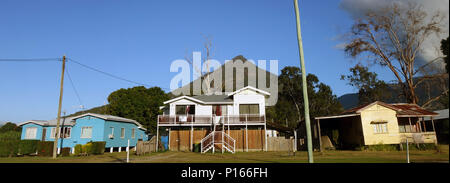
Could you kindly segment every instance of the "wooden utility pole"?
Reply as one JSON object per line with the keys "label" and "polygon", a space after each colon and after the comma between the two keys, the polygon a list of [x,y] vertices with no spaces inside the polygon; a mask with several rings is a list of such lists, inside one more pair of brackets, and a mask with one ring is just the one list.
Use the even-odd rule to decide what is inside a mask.
{"label": "wooden utility pole", "polygon": [[298,1],[294,0],[294,5],[296,17],[297,33],[298,42],[299,50],[300,61],[302,77],[303,98],[304,100],[304,110],[305,120],[307,140],[308,157],[308,161],[309,163],[313,163],[312,140],[311,130],[310,123],[309,106],[307,90],[306,73],[304,61],[303,47],[302,42],[300,23],[299,10],[298,5]]}
{"label": "wooden utility pole", "polygon": [[62,72],[61,77],[60,92],[59,103],[57,117],[57,122],[55,131],[56,135],[54,143],[53,152],[53,159],[56,159],[57,155],[57,146],[60,134],[59,125],[60,125],[61,113],[62,102],[63,92],[64,75],[65,67],[65,62],[66,58],[64,54],[62,62]]}

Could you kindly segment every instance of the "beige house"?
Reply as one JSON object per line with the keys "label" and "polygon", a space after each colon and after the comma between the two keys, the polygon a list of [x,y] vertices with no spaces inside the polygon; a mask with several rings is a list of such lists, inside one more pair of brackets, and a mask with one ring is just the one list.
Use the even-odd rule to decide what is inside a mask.
{"label": "beige house", "polygon": [[[431,117],[439,115],[434,112],[428,111],[415,104],[388,104],[377,101],[372,103],[354,108],[346,111],[339,115],[333,116],[315,117],[317,124],[320,138],[319,143],[322,150],[322,141],[328,138],[338,142],[334,142],[342,148],[347,148],[364,145],[391,144],[396,144],[405,143],[407,138],[410,143],[437,143],[434,122],[433,120],[425,121],[424,117]],[[336,135],[334,135],[338,130],[338,136],[336,141]]]}

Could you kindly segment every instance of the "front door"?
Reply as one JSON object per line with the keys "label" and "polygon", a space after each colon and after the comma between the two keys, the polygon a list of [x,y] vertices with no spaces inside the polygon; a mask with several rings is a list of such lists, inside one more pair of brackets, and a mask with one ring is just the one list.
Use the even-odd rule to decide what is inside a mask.
{"label": "front door", "polygon": [[46,128],[43,128],[42,137],[41,139],[43,140],[41,141],[45,141],[46,132]]}

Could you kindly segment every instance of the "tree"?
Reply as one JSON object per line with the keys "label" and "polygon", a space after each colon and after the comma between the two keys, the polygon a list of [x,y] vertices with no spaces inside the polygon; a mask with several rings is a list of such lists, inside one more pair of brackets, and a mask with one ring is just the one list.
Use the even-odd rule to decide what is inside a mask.
{"label": "tree", "polygon": [[18,127],[15,123],[7,122],[7,123],[0,127],[0,133],[3,133],[11,131],[20,132],[21,132],[22,128],[21,130],[21,127]]}
{"label": "tree", "polygon": [[446,72],[449,73],[448,63],[449,57],[449,48],[450,44],[449,39],[450,37],[447,37],[447,39],[443,39],[441,42],[441,50],[444,55],[445,55],[444,60],[445,64]]}
{"label": "tree", "polygon": [[349,69],[352,75],[342,75],[340,80],[346,80],[349,82],[348,84],[358,89],[358,104],[361,105],[369,103],[376,101],[382,101],[387,102],[390,96],[388,89],[388,85],[384,81],[377,79],[377,74],[373,72],[369,72],[367,67],[358,64]]}
{"label": "tree", "polygon": [[[416,94],[415,90],[418,85],[425,80],[442,76],[442,74],[428,75],[423,75],[424,69],[436,61],[441,60],[441,58],[436,58],[419,67],[416,66],[416,61],[424,46],[424,41],[430,38],[433,34],[438,35],[442,33],[443,29],[443,16],[439,11],[429,17],[419,4],[409,3],[403,6],[395,3],[384,8],[383,12],[375,13],[369,13],[354,24],[351,31],[351,37],[350,41],[345,48],[345,52],[354,58],[358,56],[367,56],[368,61],[387,67],[395,76],[402,89],[402,94],[408,102],[418,104],[419,100]],[[422,78],[416,81],[414,79],[418,74],[422,74]],[[438,98],[448,92],[448,88],[442,93]],[[429,105],[428,100],[422,105]]]}
{"label": "tree", "polygon": [[[295,127],[297,123],[304,120],[303,110],[304,110],[301,80],[301,70],[297,67],[291,67],[289,66],[282,69],[278,79],[279,81],[278,103],[273,107],[268,108],[266,112],[269,119],[284,125],[286,120],[288,121],[288,126]],[[312,74],[307,74],[307,81],[310,112],[310,117],[322,116],[336,114],[340,113],[342,110],[342,106],[338,101],[336,96],[332,94],[332,90],[329,86],[319,82],[318,77]]]}
{"label": "tree", "polygon": [[126,118],[134,119],[140,123],[152,133],[156,132],[157,115],[162,113],[159,107],[163,105],[163,102],[169,99],[169,96],[162,89],[158,87],[146,88],[142,86],[135,87],[126,89],[120,89],[111,93],[108,97],[108,114],[114,115]]}

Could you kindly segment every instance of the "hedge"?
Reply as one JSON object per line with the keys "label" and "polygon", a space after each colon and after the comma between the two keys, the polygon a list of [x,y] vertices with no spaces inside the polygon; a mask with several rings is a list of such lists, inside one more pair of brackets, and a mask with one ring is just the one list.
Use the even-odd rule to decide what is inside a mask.
{"label": "hedge", "polygon": [[35,154],[37,152],[37,148],[39,140],[21,140],[18,146],[18,153],[21,155],[26,155]]}
{"label": "hedge", "polygon": [[16,156],[18,152],[18,147],[20,140],[8,140],[2,139],[4,140],[0,140],[0,157],[9,157]]}
{"label": "hedge", "polygon": [[52,141],[39,141],[37,147],[38,152],[38,156],[52,156],[53,154],[53,150],[54,142]]}
{"label": "hedge", "polygon": [[74,148],[75,148],[74,153],[74,155],[78,156],[79,155],[82,153],[82,145],[80,144],[76,144]]}
{"label": "hedge", "polygon": [[89,142],[92,144],[92,148],[90,153],[88,154],[96,154],[96,155],[100,154],[104,154],[105,150],[105,148],[106,142],[104,141],[100,141],[96,142]]}

